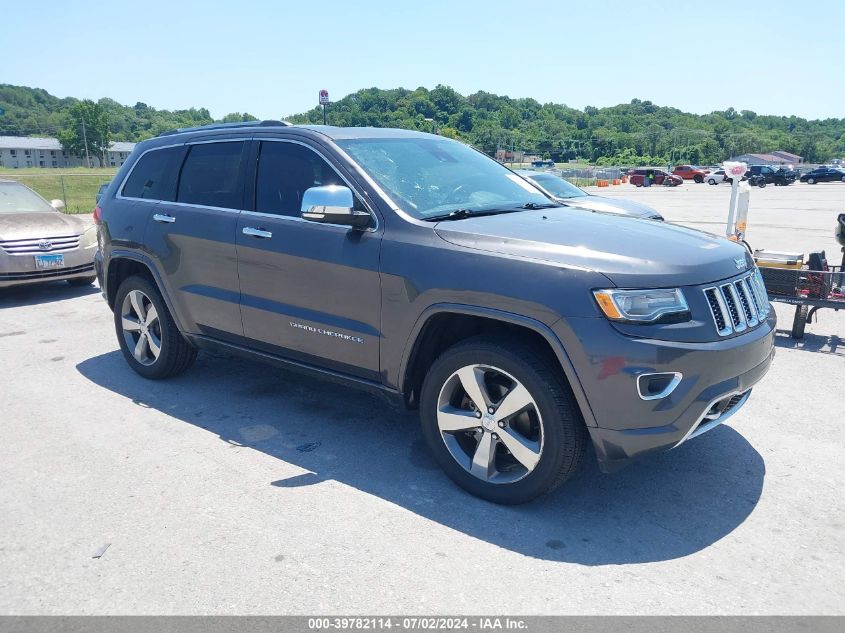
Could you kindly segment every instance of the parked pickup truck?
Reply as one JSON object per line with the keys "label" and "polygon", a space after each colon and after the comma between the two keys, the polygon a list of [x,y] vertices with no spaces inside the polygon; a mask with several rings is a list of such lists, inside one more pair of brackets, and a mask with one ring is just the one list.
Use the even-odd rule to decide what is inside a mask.
{"label": "parked pickup truck", "polygon": [[753,186],[764,186],[768,184],[773,184],[776,186],[787,186],[795,182],[796,177],[791,171],[783,170],[767,165],[750,165],[745,175],[749,182]]}
{"label": "parked pickup truck", "polygon": [[[771,365],[776,321],[753,259],[743,246],[710,234],[667,223],[562,206],[515,172],[459,141],[408,130],[298,125],[259,121],[176,130],[139,143],[107,189],[95,211],[100,247],[96,260],[101,289],[113,313],[116,338],[126,363],[144,379],[162,379],[188,370],[200,349],[222,350],[325,377],[313,382],[311,422],[318,424],[321,401],[345,396],[332,385],[337,381],[380,393],[399,404],[419,409],[423,435],[435,460],[450,478],[474,495],[499,503],[522,503],[553,489],[576,472],[591,439],[602,469],[611,472],[638,456],[675,447],[719,425],[740,409]],[[382,451],[408,451],[414,436],[409,429],[407,445],[384,437],[352,407],[340,421],[372,441],[372,451],[336,457],[360,464],[386,458]],[[175,403],[189,382],[131,388],[170,392]],[[269,403],[266,422],[283,428],[287,421]],[[217,381],[217,373],[205,371],[203,381]],[[731,451],[712,452],[713,459],[725,459]],[[228,362],[215,355],[206,362]]]}

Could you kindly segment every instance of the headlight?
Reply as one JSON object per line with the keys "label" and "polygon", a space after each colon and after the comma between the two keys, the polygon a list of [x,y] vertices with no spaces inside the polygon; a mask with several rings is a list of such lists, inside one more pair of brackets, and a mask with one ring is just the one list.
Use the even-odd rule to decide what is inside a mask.
{"label": "headlight", "polygon": [[627,321],[641,323],[652,323],[670,315],[689,314],[689,308],[681,289],[624,290],[612,289],[604,289],[592,291],[601,310],[607,318],[616,321]]}
{"label": "headlight", "polygon": [[93,225],[87,228],[86,228],[82,235],[80,242],[81,245],[85,246],[94,244],[97,240],[97,236],[96,225]]}

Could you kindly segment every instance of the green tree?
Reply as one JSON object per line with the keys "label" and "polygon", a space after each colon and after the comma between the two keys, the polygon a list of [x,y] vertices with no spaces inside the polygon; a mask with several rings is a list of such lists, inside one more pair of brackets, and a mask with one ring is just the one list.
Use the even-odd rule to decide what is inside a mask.
{"label": "green tree", "polygon": [[84,100],[74,104],[69,111],[67,125],[59,132],[58,137],[63,149],[69,153],[82,157],[89,156],[92,162],[96,159],[102,167],[106,164],[105,155],[110,143],[109,121],[105,110],[101,105],[90,100]]}

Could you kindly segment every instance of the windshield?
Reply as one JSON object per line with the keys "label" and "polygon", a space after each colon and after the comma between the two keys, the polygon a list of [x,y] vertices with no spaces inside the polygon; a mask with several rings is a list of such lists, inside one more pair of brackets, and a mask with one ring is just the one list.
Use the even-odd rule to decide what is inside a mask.
{"label": "windshield", "polygon": [[561,198],[568,198],[583,197],[587,195],[584,191],[560,177],[548,174],[531,174],[528,177],[544,189],[556,197]]}
{"label": "windshield", "polygon": [[526,205],[549,205],[549,199],[533,186],[492,159],[457,141],[443,138],[375,138],[367,139],[340,140],[336,143],[357,162],[404,211],[420,220],[457,210],[476,211],[499,209],[512,209]]}
{"label": "windshield", "polygon": [[55,209],[43,199],[27,187],[16,182],[0,182],[0,214],[5,213],[24,213],[55,212]]}

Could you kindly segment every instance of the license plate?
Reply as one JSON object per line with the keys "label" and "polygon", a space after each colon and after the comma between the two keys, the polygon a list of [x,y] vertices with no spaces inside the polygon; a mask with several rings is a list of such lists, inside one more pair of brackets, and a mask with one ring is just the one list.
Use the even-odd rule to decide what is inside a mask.
{"label": "license plate", "polygon": [[64,259],[63,254],[52,254],[48,255],[36,255],[35,259],[36,269],[45,269],[60,268],[64,267]]}

